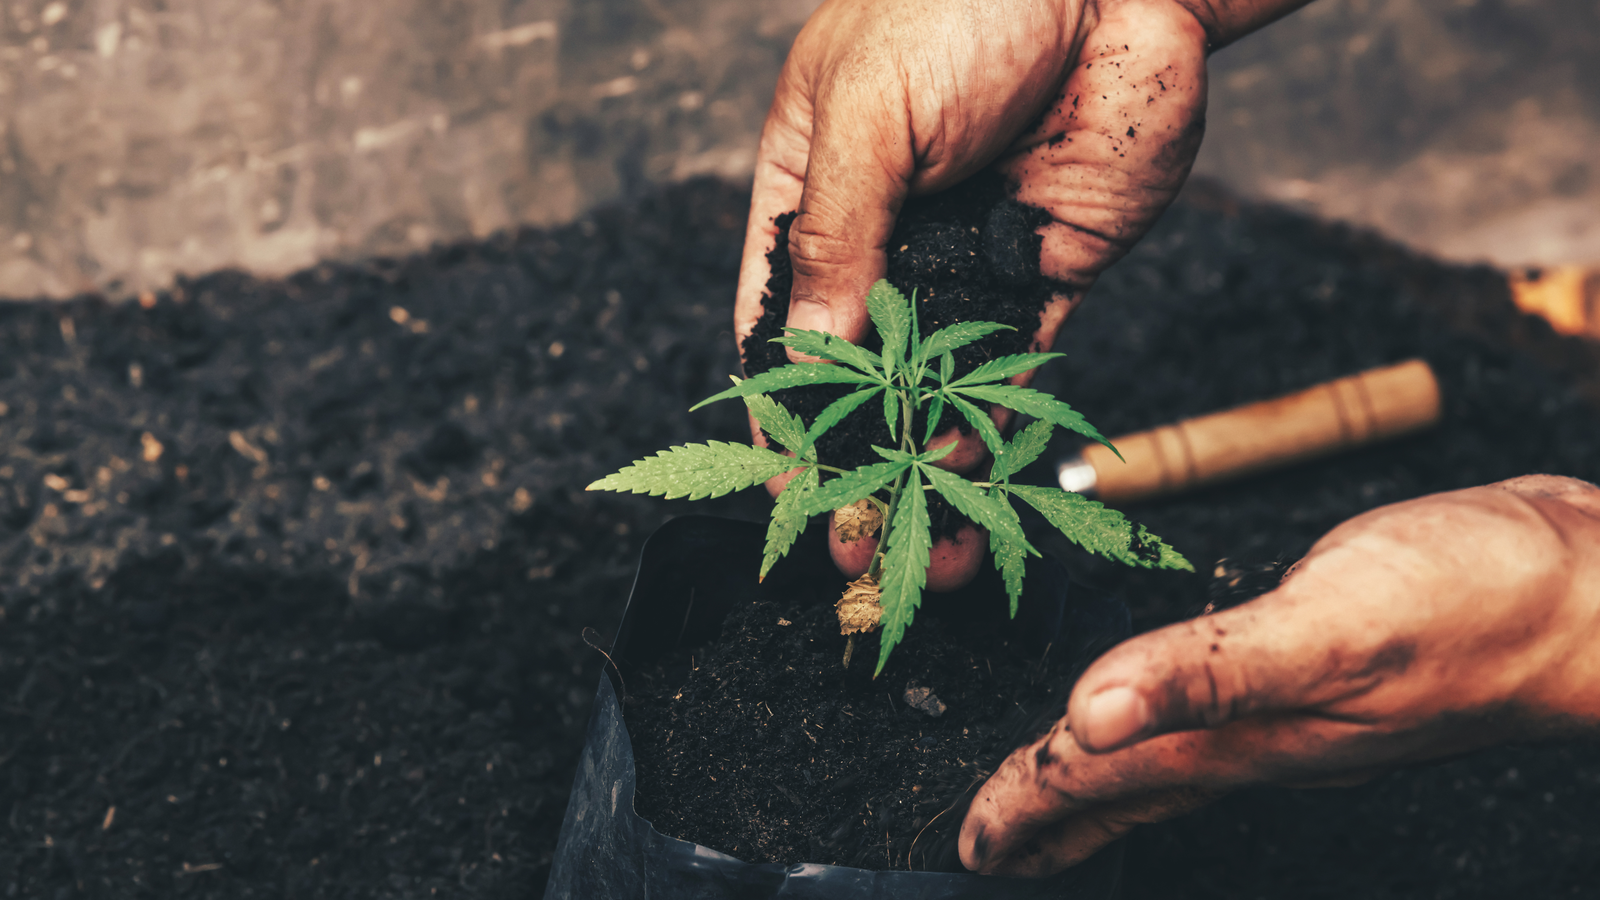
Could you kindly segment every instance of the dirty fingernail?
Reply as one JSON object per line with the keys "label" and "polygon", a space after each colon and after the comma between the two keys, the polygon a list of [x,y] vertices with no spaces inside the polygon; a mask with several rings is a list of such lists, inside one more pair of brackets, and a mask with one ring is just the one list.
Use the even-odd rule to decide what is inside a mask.
{"label": "dirty fingernail", "polygon": [[792,328],[833,333],[834,324],[831,310],[826,304],[816,300],[798,300],[791,304],[786,325]]}
{"label": "dirty fingernail", "polygon": [[1138,692],[1129,687],[1114,687],[1103,690],[1091,697],[1083,717],[1084,735],[1087,740],[1087,749],[1094,751],[1110,749],[1144,736],[1154,724],[1148,704]]}

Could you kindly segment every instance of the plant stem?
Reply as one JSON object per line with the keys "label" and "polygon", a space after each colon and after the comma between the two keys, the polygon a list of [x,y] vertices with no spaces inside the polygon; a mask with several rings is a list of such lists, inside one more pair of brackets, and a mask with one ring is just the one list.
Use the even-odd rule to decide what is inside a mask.
{"label": "plant stem", "polygon": [[[893,520],[904,488],[907,473],[902,473],[896,480],[891,492],[887,512],[880,530],[878,548],[867,573],[879,578],[881,571],[881,565],[887,549]],[[900,407],[902,416],[901,439],[901,451],[913,454],[918,452],[912,433],[912,423],[916,407],[913,391],[902,392]]]}
{"label": "plant stem", "polygon": [[880,576],[882,561],[886,553],[892,523],[903,489],[906,473],[902,473],[897,478],[891,492],[888,508],[879,531],[879,539],[877,548],[867,574],[871,575],[876,578]]}
{"label": "plant stem", "polygon": [[[901,472],[890,491],[890,496],[879,534],[878,546],[867,574],[881,580],[882,562],[886,554],[893,520],[904,489],[907,473]],[[902,451],[913,454],[919,452],[911,435],[913,418],[917,405],[914,391],[902,391],[900,405],[902,416],[901,438],[900,443]],[[856,643],[857,634],[851,634],[847,638],[842,664],[845,669],[850,665]]]}

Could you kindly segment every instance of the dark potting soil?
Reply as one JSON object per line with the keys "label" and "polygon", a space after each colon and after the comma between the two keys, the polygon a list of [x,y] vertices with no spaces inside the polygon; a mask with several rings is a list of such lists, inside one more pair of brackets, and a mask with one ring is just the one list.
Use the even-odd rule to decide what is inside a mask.
{"label": "dark potting soil", "polygon": [[[668,516],[693,510],[757,520],[769,504],[761,492],[696,504],[581,492],[589,481],[671,443],[745,439],[745,412],[734,402],[684,414],[737,369],[728,323],[749,193],[702,180],[556,227],[400,259],[324,266],[281,281],[221,273],[191,280],[151,308],[93,300],[0,306],[0,879],[3,897],[540,897],[601,661],[579,638],[584,625],[609,632],[619,619],[643,537]],[[1202,609],[1213,561],[1294,559],[1337,522],[1387,502],[1537,471],[1600,479],[1600,351],[1516,311],[1497,272],[1436,264],[1383,241],[1280,211],[1243,206],[1195,184],[1129,257],[1107,272],[1069,323],[1041,381],[1112,435],[1278,394],[1420,353],[1432,360],[1446,388],[1447,421],[1429,434],[1127,510],[1198,563],[1201,576],[1133,572],[1083,556],[1035,531],[1034,541],[1128,603],[1141,631]],[[1592,897],[1600,880],[1600,747],[1574,743],[1500,749],[1392,773],[1353,790],[1243,790],[1191,816],[1134,832],[1125,884],[1128,897]],[[146,431],[162,451],[145,462]]]}
{"label": "dark potting soil", "polygon": [[[725,621],[720,640],[689,656],[633,675],[625,707],[639,772],[635,809],[660,831],[754,862],[837,864],[870,869],[962,870],[954,853],[961,817],[950,810],[1064,694],[1060,688],[1069,674],[1061,647],[1026,648],[1005,626],[999,585],[931,599],[881,675],[872,677],[879,649],[876,635],[861,635],[850,668],[841,664],[845,646],[832,605],[845,584],[841,577],[830,591],[765,590],[760,600],[735,607]],[[993,606],[983,621],[973,621],[980,597]]]}
{"label": "dark potting soil", "polygon": [[587,494],[582,486],[633,458],[676,442],[748,436],[738,408],[686,416],[691,402],[718,390],[737,363],[725,325],[748,193],[700,181],[550,231],[531,231],[409,258],[320,267],[277,282],[224,273],[187,281],[152,302],[0,303],[0,829],[0,898],[537,897],[543,889],[601,660],[579,637],[582,627],[616,622],[644,540],[665,518],[693,509],[753,519],[764,511],[754,496],[693,505]]}

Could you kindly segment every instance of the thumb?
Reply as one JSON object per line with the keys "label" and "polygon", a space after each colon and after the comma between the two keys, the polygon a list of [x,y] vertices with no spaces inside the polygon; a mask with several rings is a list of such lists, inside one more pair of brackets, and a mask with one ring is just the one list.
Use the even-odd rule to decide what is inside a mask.
{"label": "thumb", "polygon": [[788,326],[828,332],[858,343],[869,323],[864,300],[872,284],[886,273],[886,247],[914,169],[907,111],[886,106],[883,90],[864,95],[849,85],[828,85],[817,99],[804,187],[797,216],[789,229],[789,250],[793,274]]}
{"label": "thumb", "polygon": [[1216,727],[1251,714],[1300,707],[1326,699],[1324,689],[1355,691],[1363,689],[1346,669],[1336,648],[1352,649],[1338,637],[1339,623],[1283,589],[1234,609],[1171,626],[1123,642],[1094,663],[1078,682],[1068,703],[1068,719],[1076,743],[1093,754],[1111,751],[1169,732]]}

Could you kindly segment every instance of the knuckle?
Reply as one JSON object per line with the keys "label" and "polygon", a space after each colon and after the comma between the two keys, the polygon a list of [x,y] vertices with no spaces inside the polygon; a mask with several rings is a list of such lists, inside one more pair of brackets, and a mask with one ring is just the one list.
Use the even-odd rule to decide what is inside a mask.
{"label": "knuckle", "polygon": [[824,230],[814,223],[802,224],[798,218],[789,233],[789,248],[791,263],[798,273],[812,276],[826,274],[848,267],[859,258],[859,250],[847,241],[839,237],[830,229]]}
{"label": "knuckle", "polygon": [[1202,688],[1203,692],[1193,707],[1201,726],[1211,728],[1232,720],[1238,711],[1238,697],[1232,686],[1222,680],[1227,676],[1208,658],[1200,665],[1202,677],[1196,686]]}
{"label": "knuckle", "polygon": [[1227,631],[1217,626],[1201,627],[1210,624],[1202,620],[1195,620],[1187,625],[1190,634],[1186,636],[1197,650],[1192,662],[1177,666],[1168,682],[1168,713],[1174,725],[1210,728],[1232,721],[1245,711],[1249,688],[1240,667],[1229,658]]}

